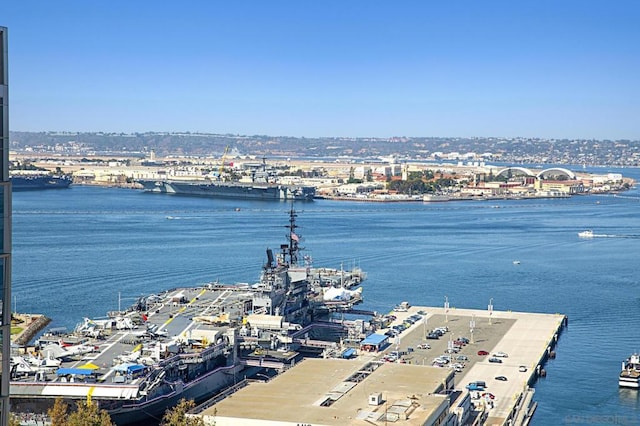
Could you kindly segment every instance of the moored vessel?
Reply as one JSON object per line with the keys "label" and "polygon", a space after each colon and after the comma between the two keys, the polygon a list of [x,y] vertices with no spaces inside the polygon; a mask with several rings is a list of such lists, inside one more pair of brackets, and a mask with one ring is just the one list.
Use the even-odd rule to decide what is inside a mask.
{"label": "moored vessel", "polygon": [[189,179],[170,178],[162,179],[141,179],[135,180],[145,192],[201,197],[275,201],[312,201],[315,196],[315,187],[297,184],[282,183],[272,170],[268,169],[264,158],[259,168],[252,171],[250,176],[245,176],[245,180],[238,180],[237,177],[227,176],[224,180],[221,172],[216,176],[202,176]]}
{"label": "moored vessel", "polygon": [[632,388],[636,389],[640,388],[640,354],[634,353],[622,363],[622,369],[619,376],[619,386],[622,387]]}
{"label": "moored vessel", "polygon": [[[90,399],[108,412],[117,425],[137,424],[161,418],[166,409],[173,406],[182,398],[200,401],[243,381],[243,370],[268,366],[282,370],[290,368],[299,358],[295,348],[302,341],[318,345],[315,340],[307,338],[311,322],[318,312],[350,307],[361,300],[360,289],[338,300],[324,300],[312,283],[319,278],[326,286],[340,272],[342,286],[361,281],[366,275],[357,268],[350,279],[342,270],[309,268],[310,258],[304,257],[304,265],[298,265],[301,236],[296,232],[295,212],[292,208],[289,214],[288,240],[277,253],[267,248],[267,261],[257,284],[225,284],[211,283],[191,288],[176,288],[159,294],[142,297],[126,310],[109,312],[106,319],[84,319],[70,335],[48,334],[39,339],[35,351],[13,352],[11,362],[11,388],[12,410],[19,412],[44,413],[58,397],[68,404]],[[273,351],[266,357],[267,348]]]}
{"label": "moored vessel", "polygon": [[40,173],[40,174],[12,174],[11,175],[12,190],[16,192],[49,189],[66,189],[72,184],[72,177],[65,175],[56,175]]}
{"label": "moored vessel", "polygon": [[264,200],[281,200],[312,201],[315,195],[315,188],[307,186],[277,184],[273,183],[259,183],[247,184],[239,182],[197,182],[165,181],[166,192],[170,194],[207,197],[234,198]]}
{"label": "moored vessel", "polygon": [[448,195],[440,194],[427,194],[423,195],[423,202],[443,202],[450,201],[451,199]]}

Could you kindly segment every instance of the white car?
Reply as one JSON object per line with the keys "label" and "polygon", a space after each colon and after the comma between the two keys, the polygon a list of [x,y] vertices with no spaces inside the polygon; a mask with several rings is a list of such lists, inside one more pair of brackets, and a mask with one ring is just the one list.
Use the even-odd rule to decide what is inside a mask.
{"label": "white car", "polygon": [[508,354],[504,352],[497,352],[492,355],[495,357],[508,358]]}

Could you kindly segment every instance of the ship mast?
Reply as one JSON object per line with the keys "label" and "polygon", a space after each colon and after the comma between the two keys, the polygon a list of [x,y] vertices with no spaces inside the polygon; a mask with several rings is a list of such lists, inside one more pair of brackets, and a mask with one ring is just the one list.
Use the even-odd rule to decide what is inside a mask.
{"label": "ship mast", "polygon": [[289,225],[285,225],[289,230],[289,234],[288,236],[289,242],[288,246],[283,246],[283,254],[285,257],[288,255],[290,265],[297,265],[298,257],[300,236],[296,234],[295,229],[298,227],[295,222],[297,215],[293,207],[291,207],[289,214]]}

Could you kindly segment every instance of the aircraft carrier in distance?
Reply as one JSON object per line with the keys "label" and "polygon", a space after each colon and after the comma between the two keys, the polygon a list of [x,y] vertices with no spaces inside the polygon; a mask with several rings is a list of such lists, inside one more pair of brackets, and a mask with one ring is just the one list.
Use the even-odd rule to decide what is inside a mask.
{"label": "aircraft carrier in distance", "polygon": [[268,168],[265,157],[261,164],[252,164],[249,176],[245,175],[245,180],[238,180],[237,176],[223,175],[224,167],[221,167],[217,175],[210,175],[196,179],[167,178],[163,179],[139,179],[135,182],[140,185],[145,192],[178,195],[217,198],[226,198],[273,201],[312,201],[315,196],[315,187],[296,184],[283,183],[279,181],[276,169]]}
{"label": "aircraft carrier in distance", "polygon": [[34,347],[12,348],[11,367],[11,410],[20,413],[45,413],[58,397],[68,404],[89,399],[107,411],[117,425],[157,423],[165,411],[183,398],[199,402],[226,388],[232,387],[263,368],[288,369],[301,359],[300,348],[306,344],[314,351],[338,347],[333,334],[347,334],[340,324],[323,324],[318,332],[323,336],[330,325],[333,341],[315,340],[315,324],[319,317],[330,312],[348,311],[361,300],[362,289],[348,290],[366,278],[363,271],[311,267],[308,255],[298,263],[300,236],[296,233],[295,210],[289,211],[288,240],[277,252],[267,249],[267,258],[258,282],[254,284],[231,284],[210,283],[191,288],[177,288],[139,298],[129,309],[111,312],[103,319],[86,318],[69,334],[51,330],[39,338]]}
{"label": "aircraft carrier in distance", "polygon": [[282,200],[291,201],[312,201],[315,196],[315,187],[310,186],[294,185],[260,182],[251,183],[214,181],[210,180],[137,180],[145,192],[204,197],[221,198],[253,199],[257,200],[278,201]]}
{"label": "aircraft carrier in distance", "polygon": [[12,173],[10,178],[12,185],[12,190],[16,192],[49,189],[66,189],[72,184],[72,177],[65,175],[55,175],[42,173],[36,174],[16,174]]}

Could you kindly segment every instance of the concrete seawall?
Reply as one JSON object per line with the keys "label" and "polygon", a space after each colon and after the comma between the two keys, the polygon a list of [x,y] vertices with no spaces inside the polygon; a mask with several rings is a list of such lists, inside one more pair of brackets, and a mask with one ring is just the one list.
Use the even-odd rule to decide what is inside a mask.
{"label": "concrete seawall", "polygon": [[19,346],[24,346],[28,344],[31,339],[51,322],[51,319],[41,314],[15,314],[14,317],[21,320],[25,326],[21,332],[14,336],[12,336],[12,341]]}

